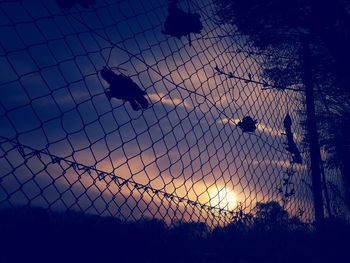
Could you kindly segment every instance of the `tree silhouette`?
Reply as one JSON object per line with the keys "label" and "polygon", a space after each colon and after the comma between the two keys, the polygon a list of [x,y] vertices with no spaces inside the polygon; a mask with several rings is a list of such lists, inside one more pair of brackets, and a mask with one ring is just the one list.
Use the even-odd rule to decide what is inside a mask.
{"label": "tree silhouette", "polygon": [[154,219],[124,222],[118,218],[94,216],[72,211],[60,212],[54,212],[39,208],[0,208],[1,258],[3,262],[45,262],[49,259],[54,262],[76,261],[140,262],[247,262],[270,262],[274,263],[287,262],[347,262],[348,245],[350,236],[350,224],[344,220],[334,219],[325,221],[321,235],[317,235],[295,217],[291,217],[277,202],[261,202],[256,204],[256,210],[253,218],[248,218],[255,223],[246,223],[244,227],[236,222],[223,226],[216,226],[213,230],[203,223],[190,223],[176,222],[171,226],[166,225],[163,221]]}
{"label": "tree silhouette", "polygon": [[[215,0],[217,8],[217,13],[223,22],[231,24],[238,28],[261,52],[271,54],[264,58],[263,66],[264,70],[263,75],[267,82],[280,89],[288,88],[288,86],[304,84],[303,73],[304,75],[303,64],[304,60],[303,43],[306,38],[310,44],[311,70],[313,77],[316,104],[317,124],[322,143],[329,154],[328,164],[343,167],[342,172],[344,181],[347,186],[348,196],[350,195],[349,184],[350,173],[347,167],[350,157],[344,158],[337,158],[344,153],[344,145],[338,144],[337,140],[347,141],[348,134],[339,132],[339,124],[350,112],[350,69],[347,65],[350,60],[350,16],[349,11],[350,1],[346,0],[341,1],[293,0],[282,1],[278,0]],[[348,203],[350,208],[350,197],[347,197]],[[347,152],[350,148],[347,143]]]}
{"label": "tree silhouette", "polygon": [[256,209],[254,220],[254,224],[256,228],[268,230],[279,228],[284,228],[288,227],[289,213],[281,207],[279,203],[275,201],[270,201],[272,202],[259,202],[256,204],[255,211]]}

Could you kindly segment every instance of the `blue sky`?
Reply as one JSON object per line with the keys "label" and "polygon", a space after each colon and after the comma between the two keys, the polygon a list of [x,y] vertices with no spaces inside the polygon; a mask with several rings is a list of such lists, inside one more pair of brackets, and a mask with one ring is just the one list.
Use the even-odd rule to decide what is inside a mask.
{"label": "blue sky", "polygon": [[[0,69],[0,114],[1,136],[12,139],[17,137],[22,144],[38,149],[48,149],[50,153],[88,166],[92,165],[103,171],[112,172],[124,178],[204,203],[209,202],[208,188],[225,186],[233,190],[247,211],[251,211],[257,201],[279,199],[276,189],[281,183],[290,160],[289,154],[284,148],[283,119],[287,111],[292,115],[297,142],[300,147],[302,132],[299,122],[297,95],[291,92],[263,91],[259,85],[217,75],[214,69],[216,65],[221,69],[245,78],[251,73],[254,80],[261,81],[259,63],[263,58],[254,58],[239,50],[251,50],[250,45],[228,25],[217,25],[212,4],[208,1],[192,1],[179,3],[182,9],[200,13],[204,28],[201,33],[192,37],[192,47],[184,37],[180,40],[161,34],[167,14],[167,1],[152,0],[110,1],[98,0],[94,8],[86,9],[76,6],[68,11],[60,10],[54,1],[29,1],[5,1],[0,4]],[[36,187],[32,181],[37,181],[43,186],[50,176],[58,189],[47,188],[46,196],[50,201],[55,192],[64,192],[68,201],[77,199],[84,203],[89,203],[89,195],[103,192],[102,199],[117,194],[115,208],[120,207],[123,194],[131,204],[134,199],[144,199],[145,203],[130,205],[125,211],[132,207],[141,208],[151,216],[162,201],[153,196],[147,197],[132,189],[125,189],[119,194],[117,187],[99,181],[79,198],[71,196],[80,188],[85,189],[94,181],[90,176],[74,181],[76,171],[69,168],[63,176],[63,168],[51,164],[37,170],[35,180],[31,176],[30,167],[39,167],[41,162],[32,158],[27,162],[21,161],[16,150],[5,150],[5,145],[2,150],[9,153],[0,163],[4,184],[0,191],[0,200],[10,188],[17,193],[23,192],[10,174],[33,179],[21,181],[29,187],[25,192],[33,192]],[[109,101],[104,93],[108,85],[98,73],[105,65],[124,68],[123,73],[129,76],[148,93],[147,98],[151,105],[147,110],[134,112],[128,103],[116,100]],[[297,193],[290,207],[292,213],[300,209],[309,209],[308,200],[310,195],[306,186],[299,183]],[[258,130],[253,134],[244,134],[235,124],[247,114],[258,120]],[[296,167],[295,183],[300,178],[308,179],[305,164]],[[27,203],[22,195],[15,198],[13,202]],[[74,190],[68,190],[66,180],[74,182]],[[168,213],[163,207],[157,218]],[[103,210],[103,201],[95,207]],[[36,204],[46,205],[43,199]]]}

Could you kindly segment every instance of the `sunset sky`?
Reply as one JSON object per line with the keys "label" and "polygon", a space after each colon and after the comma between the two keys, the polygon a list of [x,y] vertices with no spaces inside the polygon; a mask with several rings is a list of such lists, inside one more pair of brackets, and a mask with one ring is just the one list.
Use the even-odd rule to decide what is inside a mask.
{"label": "sunset sky", "polygon": [[[228,189],[234,193],[236,204],[241,203],[246,212],[250,212],[258,201],[282,200],[277,188],[281,186],[286,171],[290,166],[291,155],[285,149],[286,138],[283,134],[283,118],[288,112],[292,117],[296,143],[302,150],[303,131],[299,125],[300,96],[292,91],[261,90],[262,86],[217,74],[216,67],[243,78],[261,81],[259,62],[264,58],[248,55],[252,48],[232,27],[218,23],[213,4],[209,1],[192,0],[180,2],[179,6],[184,10],[200,14],[204,28],[200,34],[192,35],[190,45],[187,38],[178,39],[161,33],[168,13],[166,0],[129,0],[98,0],[93,8],[74,7],[67,11],[60,9],[54,0],[34,0],[30,1],[0,3],[0,34],[7,37],[0,39],[0,136],[13,140],[38,150],[48,150],[51,154],[125,178],[180,197],[209,205],[213,189]],[[34,156],[25,161],[7,140],[1,142],[0,177],[0,206],[11,204],[28,204],[60,209],[68,208],[96,213],[113,214],[130,220],[146,216],[174,220],[207,220],[198,208],[183,204],[175,204],[169,199],[128,186],[118,189],[111,179],[97,180],[95,175],[81,174],[64,164],[53,164],[46,155],[40,159]],[[145,110],[134,112],[129,103],[114,99],[109,101],[104,92],[109,86],[98,73],[105,65],[123,68],[122,73],[131,77],[146,93],[150,106]],[[309,187],[300,180],[309,181],[307,156],[303,155],[305,162],[301,165],[292,165],[296,172],[292,179],[296,192],[287,208],[294,214],[301,210],[311,211]],[[257,120],[257,130],[253,133],[245,133],[236,125],[243,117],[248,115]],[[227,209],[232,210],[236,205],[228,204]],[[45,189],[41,194],[39,188]]]}

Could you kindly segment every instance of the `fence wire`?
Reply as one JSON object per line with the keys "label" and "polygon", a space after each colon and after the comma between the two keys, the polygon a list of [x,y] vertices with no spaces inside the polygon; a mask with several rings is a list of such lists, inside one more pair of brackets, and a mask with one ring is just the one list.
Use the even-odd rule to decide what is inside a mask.
{"label": "fence wire", "polygon": [[[210,226],[223,225],[231,222],[243,214],[252,214],[257,203],[277,201],[293,216],[298,216],[305,221],[312,221],[313,211],[308,153],[303,142],[304,132],[300,124],[303,120],[303,92],[275,88],[262,78],[261,65],[269,54],[260,53],[234,28],[219,22],[215,14],[215,7],[211,1],[108,0],[86,1],[0,1],[0,65],[1,70],[0,83],[0,150],[0,207],[39,206],[55,211],[77,210],[85,213],[117,217],[124,220],[140,220],[146,218],[160,218],[171,224],[177,221],[204,222]],[[288,143],[284,122],[287,113],[291,116],[294,141],[301,154],[301,162],[296,162],[291,151],[286,150]],[[285,60],[294,60],[286,49]],[[201,22],[194,33],[196,18]],[[171,18],[175,11],[182,14]]]}

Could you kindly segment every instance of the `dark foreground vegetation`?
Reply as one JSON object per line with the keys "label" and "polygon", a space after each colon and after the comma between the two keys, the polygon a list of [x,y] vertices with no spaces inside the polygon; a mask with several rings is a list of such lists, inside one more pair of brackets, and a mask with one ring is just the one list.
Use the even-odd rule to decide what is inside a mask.
{"label": "dark foreground vegetation", "polygon": [[165,225],[162,221],[152,220],[146,220],[126,223],[114,218],[105,218],[74,212],[63,213],[49,212],[40,208],[30,208],[4,209],[0,210],[0,262],[242,262],[349,262],[350,226],[346,222],[336,219],[330,219],[325,222],[321,230],[318,234],[309,226],[302,224],[294,218],[287,218],[285,213],[273,202],[261,208],[253,219],[248,223],[241,220],[228,226],[209,229],[204,223],[177,223],[170,227]]}

